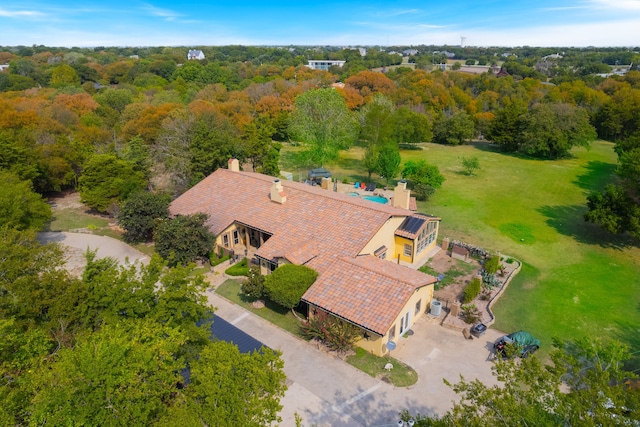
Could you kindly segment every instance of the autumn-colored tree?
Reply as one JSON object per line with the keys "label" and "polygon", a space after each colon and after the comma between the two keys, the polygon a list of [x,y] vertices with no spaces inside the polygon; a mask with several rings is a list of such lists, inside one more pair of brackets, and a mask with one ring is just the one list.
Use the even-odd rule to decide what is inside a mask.
{"label": "autumn-colored tree", "polygon": [[397,87],[394,82],[382,73],[371,71],[362,71],[357,74],[352,76],[345,80],[345,85],[349,86],[358,90],[361,96],[365,98],[373,96],[376,93],[380,93],[391,96]]}

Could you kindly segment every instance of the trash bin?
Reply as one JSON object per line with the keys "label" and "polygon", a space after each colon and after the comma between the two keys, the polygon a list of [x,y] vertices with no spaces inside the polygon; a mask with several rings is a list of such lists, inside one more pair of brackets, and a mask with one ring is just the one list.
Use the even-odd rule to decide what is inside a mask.
{"label": "trash bin", "polygon": [[478,323],[471,328],[471,334],[476,337],[479,337],[483,335],[486,331],[487,327],[486,325],[482,323]]}

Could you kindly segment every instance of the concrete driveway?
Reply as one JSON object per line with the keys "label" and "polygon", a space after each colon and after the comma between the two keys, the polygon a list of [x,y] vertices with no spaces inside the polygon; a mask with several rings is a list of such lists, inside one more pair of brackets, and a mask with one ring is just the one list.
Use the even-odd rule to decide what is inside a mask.
{"label": "concrete driveway", "polygon": [[439,326],[439,320],[423,316],[413,327],[413,335],[398,340],[398,348],[392,352],[392,356],[413,367],[419,374],[419,381],[412,387],[398,388],[369,376],[336,357],[286,332],[209,290],[207,294],[209,302],[217,308],[216,314],[230,323],[274,349],[281,351],[289,388],[282,402],[282,426],[294,426],[296,413],[303,418],[303,426],[332,427],[363,427],[396,426],[399,418],[398,414],[405,408],[412,413],[431,414],[441,414],[450,409],[457,395],[442,381],[458,382],[462,374],[466,380],[479,379],[486,384],[495,384],[496,380],[491,374],[491,353],[493,341],[504,334],[490,328],[480,339],[466,340],[461,333]]}
{"label": "concrete driveway", "polygon": [[39,241],[43,243],[58,243],[66,247],[67,269],[76,275],[81,274],[86,262],[84,256],[86,249],[97,250],[96,255],[99,258],[111,257],[117,260],[121,264],[140,262],[146,264],[149,262],[150,258],[146,255],[132,247],[118,240],[109,237],[83,233],[57,232],[43,232],[38,234]]}
{"label": "concrete driveway", "polygon": [[[495,384],[496,380],[491,374],[491,358],[492,343],[504,333],[490,329],[479,339],[465,340],[462,333],[441,327],[438,320],[425,315],[412,327],[413,335],[399,338],[392,356],[413,367],[419,374],[419,381],[411,387],[398,388],[369,376],[347,364],[340,359],[289,333],[217,295],[212,289],[206,293],[209,303],[216,307],[216,315],[268,346],[281,351],[287,378],[288,389],[282,401],[282,426],[295,426],[295,413],[303,418],[302,426],[333,427],[369,427],[396,426],[401,411],[406,409],[412,413],[439,414],[446,412],[457,397],[443,382],[443,378],[455,384],[462,374],[466,380],[479,379],[486,384]],[[87,248],[96,249],[98,257],[110,256],[122,263],[149,262],[147,256],[120,241],[107,237],[77,233],[42,233],[38,236],[42,242],[57,242],[67,247],[77,268],[81,273],[84,252]],[[225,281],[220,272],[211,276],[212,285]]]}

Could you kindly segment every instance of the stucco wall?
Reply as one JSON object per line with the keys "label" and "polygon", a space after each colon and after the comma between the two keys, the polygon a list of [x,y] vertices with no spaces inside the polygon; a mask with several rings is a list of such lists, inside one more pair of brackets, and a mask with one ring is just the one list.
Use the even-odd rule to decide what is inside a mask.
{"label": "stucco wall", "polygon": [[395,250],[395,238],[394,233],[406,217],[393,217],[388,220],[385,223],[374,236],[360,252],[359,255],[368,254],[373,254],[376,250],[382,246],[387,246],[387,255],[385,259],[390,260],[396,259],[397,256]]}

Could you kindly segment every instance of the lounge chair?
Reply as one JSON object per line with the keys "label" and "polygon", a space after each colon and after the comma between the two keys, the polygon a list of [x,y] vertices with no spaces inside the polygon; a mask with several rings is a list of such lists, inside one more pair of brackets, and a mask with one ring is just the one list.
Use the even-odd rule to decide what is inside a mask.
{"label": "lounge chair", "polygon": [[366,184],[363,182],[361,183],[360,184],[360,188],[364,190],[366,188]]}
{"label": "lounge chair", "polygon": [[371,183],[366,186],[366,191],[374,191],[376,189],[376,185],[375,183]]}
{"label": "lounge chair", "polygon": [[354,188],[359,188],[360,186],[360,182],[355,182]]}

